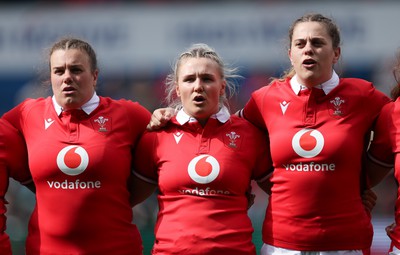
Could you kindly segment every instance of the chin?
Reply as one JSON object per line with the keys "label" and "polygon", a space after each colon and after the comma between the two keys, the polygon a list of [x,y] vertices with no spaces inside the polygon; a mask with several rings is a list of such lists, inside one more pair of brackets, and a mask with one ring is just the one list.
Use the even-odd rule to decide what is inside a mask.
{"label": "chin", "polygon": [[64,102],[64,105],[61,106],[65,109],[75,109],[81,107],[81,105],[75,102],[67,101],[69,102]]}

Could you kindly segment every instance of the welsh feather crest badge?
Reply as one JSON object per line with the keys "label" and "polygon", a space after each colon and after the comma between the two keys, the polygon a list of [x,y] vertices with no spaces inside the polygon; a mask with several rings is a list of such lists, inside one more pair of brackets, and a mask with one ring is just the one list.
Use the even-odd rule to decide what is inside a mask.
{"label": "welsh feather crest badge", "polygon": [[111,131],[111,119],[112,118],[103,116],[99,116],[93,120],[92,119],[92,123],[94,130],[96,130],[100,132],[107,132]]}
{"label": "welsh feather crest badge", "polygon": [[231,148],[235,149],[240,148],[240,146],[242,139],[241,135],[240,135],[234,131],[232,131],[230,132],[225,134],[224,139],[225,145]]}
{"label": "welsh feather crest badge", "polygon": [[343,117],[346,113],[346,100],[338,96],[337,96],[328,102],[330,103],[329,110],[330,115],[337,118]]}

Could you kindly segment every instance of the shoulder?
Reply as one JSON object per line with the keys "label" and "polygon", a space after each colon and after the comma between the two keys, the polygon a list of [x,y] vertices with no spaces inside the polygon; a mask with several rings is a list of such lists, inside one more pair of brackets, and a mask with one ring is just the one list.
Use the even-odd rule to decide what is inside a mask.
{"label": "shoulder", "polygon": [[355,85],[361,85],[368,86],[372,86],[372,82],[369,81],[364,79],[358,78],[342,78],[341,77],[340,82],[347,83]]}
{"label": "shoulder", "polygon": [[258,138],[266,136],[265,132],[260,129],[254,125],[244,118],[236,116],[237,115],[232,115],[230,118],[230,120],[232,124],[232,126],[236,127],[250,134],[255,137],[259,137]]}
{"label": "shoulder", "polygon": [[[25,162],[26,156],[26,149],[24,140],[21,134],[18,130],[5,120],[0,118],[0,157],[2,162],[7,162],[8,167],[15,166],[21,166]],[[14,167],[17,168],[19,167]]]}
{"label": "shoulder", "polygon": [[137,151],[141,151],[140,153],[142,158],[145,157],[149,157],[157,152],[157,151],[164,150],[170,151],[171,149],[170,147],[174,141],[174,136],[170,133],[172,132],[170,128],[166,127],[163,128],[158,130],[153,131],[145,130],[141,137],[140,136],[139,142],[137,146]]}
{"label": "shoulder", "polygon": [[51,97],[46,97],[48,98],[35,98],[37,99],[30,98],[26,99],[16,106],[22,108],[27,108],[29,109],[34,108],[43,107],[49,104],[52,104],[52,100]]}
{"label": "shoulder", "polygon": [[[20,149],[16,149],[21,146],[25,146],[25,144],[22,136],[17,129],[13,126],[7,121],[3,119],[0,119],[0,144],[3,145],[6,144],[5,149],[7,152],[15,154],[19,154]],[[3,149],[4,148],[0,145],[1,149]],[[21,157],[22,159],[22,155],[20,155]]]}
{"label": "shoulder", "polygon": [[45,110],[46,106],[48,106],[52,104],[51,96],[47,98],[30,99],[26,99],[10,110],[3,115],[3,118],[7,119],[8,121],[12,122],[18,119],[24,118],[28,115],[33,111],[34,112],[43,113]]}
{"label": "shoulder", "polygon": [[142,106],[137,102],[131,101],[133,100],[123,99],[115,99],[108,97],[99,96],[100,100],[101,103],[109,105],[113,107],[118,107],[118,106],[130,108],[145,108]]}
{"label": "shoulder", "polygon": [[113,109],[119,109],[117,110],[122,111],[129,116],[130,115],[132,115],[136,117],[142,116],[148,118],[150,118],[151,114],[148,110],[137,102],[125,99],[118,99],[118,100],[107,97],[100,97],[100,101],[102,105],[103,103],[107,109],[109,107]]}
{"label": "shoulder", "polygon": [[140,144],[143,144],[140,146],[147,146],[154,143],[159,135],[160,131],[159,130],[155,131],[151,131],[145,130],[140,138]]}
{"label": "shoulder", "polygon": [[0,140],[3,141],[8,140],[10,137],[15,136],[16,136],[18,132],[16,128],[13,127],[8,121],[4,119],[0,119]]}
{"label": "shoulder", "polygon": [[372,82],[359,78],[342,78],[341,77],[339,85],[340,84],[348,91],[350,91],[348,88],[350,88],[353,90],[352,91],[365,92],[375,91],[376,89],[373,84]]}
{"label": "shoulder", "polygon": [[398,98],[391,104],[389,104],[384,108],[385,112],[394,114],[396,117],[399,113],[400,115],[400,97]]}
{"label": "shoulder", "polygon": [[372,82],[363,79],[357,78],[341,78],[340,80],[340,84],[342,88],[350,94],[367,98],[369,100],[373,99],[374,100],[380,100],[386,103],[390,102],[391,101],[389,97],[375,87]]}
{"label": "shoulder", "polygon": [[283,86],[287,86],[287,82],[285,81],[278,80],[274,80],[267,84],[259,88],[260,89],[255,90],[255,92],[265,92],[269,90],[278,88]]}
{"label": "shoulder", "polygon": [[289,80],[276,80],[278,79],[274,80],[270,83],[256,90],[252,93],[252,97],[255,98],[262,98],[268,95],[282,94],[282,91],[286,91],[289,86],[290,88],[290,85]]}

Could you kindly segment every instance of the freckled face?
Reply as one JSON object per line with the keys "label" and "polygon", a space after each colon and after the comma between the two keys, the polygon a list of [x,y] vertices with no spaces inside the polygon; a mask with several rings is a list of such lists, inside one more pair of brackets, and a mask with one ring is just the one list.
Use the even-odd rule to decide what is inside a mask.
{"label": "freckled face", "polygon": [[188,58],[182,60],[178,69],[176,91],[182,102],[184,111],[189,115],[195,118],[201,123],[205,123],[211,115],[217,113],[219,110],[219,97],[225,93],[226,82],[222,78],[219,65],[213,60],[206,58]]}
{"label": "freckled face", "polygon": [[290,49],[288,53],[291,62],[296,73],[299,83],[309,87],[315,86],[327,81],[332,77],[333,65],[337,62],[340,56],[340,47],[333,49],[332,40],[324,24],[317,22],[303,22],[296,25],[293,32],[292,40]]}
{"label": "freckled face", "polygon": [[94,93],[97,82],[98,74],[98,70],[92,72],[89,57],[85,52],[77,49],[60,50],[62,49],[53,52],[50,58],[50,65],[52,89],[57,103],[66,110],[78,108],[90,100]]}

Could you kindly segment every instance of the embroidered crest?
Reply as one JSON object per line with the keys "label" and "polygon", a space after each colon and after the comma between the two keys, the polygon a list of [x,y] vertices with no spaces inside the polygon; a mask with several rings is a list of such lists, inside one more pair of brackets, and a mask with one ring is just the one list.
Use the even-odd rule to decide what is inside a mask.
{"label": "embroidered crest", "polygon": [[329,111],[332,116],[335,117],[342,117],[345,113],[345,105],[346,101],[340,97],[338,96],[331,100],[330,101],[331,106]]}
{"label": "embroidered crest", "polygon": [[109,118],[102,116],[100,116],[95,119],[94,120],[94,129],[96,129],[100,132],[106,132],[111,131],[111,120]]}
{"label": "embroidered crest", "polygon": [[232,132],[226,134],[226,136],[228,139],[228,143],[225,143],[229,146],[227,147],[233,148],[237,148],[238,146],[238,142],[241,136],[235,132],[234,131],[230,131]]}

